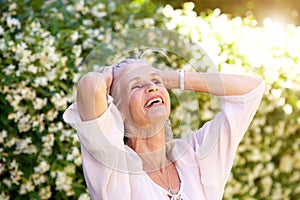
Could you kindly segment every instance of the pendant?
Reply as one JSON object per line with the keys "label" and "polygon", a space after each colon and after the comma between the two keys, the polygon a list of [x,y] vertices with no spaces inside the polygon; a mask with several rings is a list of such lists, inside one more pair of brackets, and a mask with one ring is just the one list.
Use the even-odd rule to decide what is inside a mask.
{"label": "pendant", "polygon": [[169,189],[168,191],[169,195],[171,198],[171,200],[183,200],[180,194],[175,195],[173,191],[171,190],[173,189]]}

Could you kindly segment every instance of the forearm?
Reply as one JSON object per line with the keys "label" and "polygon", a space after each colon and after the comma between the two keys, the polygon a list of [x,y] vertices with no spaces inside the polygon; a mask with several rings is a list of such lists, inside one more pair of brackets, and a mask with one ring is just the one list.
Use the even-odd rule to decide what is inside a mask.
{"label": "forearm", "polygon": [[77,101],[79,113],[82,120],[85,121],[96,119],[98,117],[107,109],[106,85],[105,81],[101,77],[100,73],[92,72],[91,72],[86,75],[78,82],[77,87]]}
{"label": "forearm", "polygon": [[[261,78],[242,75],[227,74],[215,73],[207,73],[189,72],[185,72],[184,81],[184,87],[186,90],[190,90],[207,93],[218,96],[242,95],[247,93],[256,87],[262,82]],[[179,72],[175,71],[167,71],[163,73],[163,80],[165,81],[166,87],[170,89],[179,88],[180,80],[179,76]]]}

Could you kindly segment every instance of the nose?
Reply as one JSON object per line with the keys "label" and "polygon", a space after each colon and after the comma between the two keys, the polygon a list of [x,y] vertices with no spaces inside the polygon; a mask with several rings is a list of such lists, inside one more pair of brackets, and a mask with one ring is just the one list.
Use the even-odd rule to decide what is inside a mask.
{"label": "nose", "polygon": [[150,93],[148,92],[153,92],[158,91],[158,88],[156,84],[152,82],[149,82],[147,85],[147,92]]}

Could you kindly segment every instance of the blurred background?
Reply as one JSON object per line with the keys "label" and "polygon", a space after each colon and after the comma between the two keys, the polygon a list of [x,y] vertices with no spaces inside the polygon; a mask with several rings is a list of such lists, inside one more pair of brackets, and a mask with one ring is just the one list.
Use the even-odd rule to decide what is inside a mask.
{"label": "blurred background", "polygon": [[[300,4],[298,0],[193,0],[195,7],[195,11],[198,13],[209,10],[213,10],[217,8],[221,9],[223,13],[230,14],[232,17],[237,16],[243,17],[251,15],[255,16],[255,17],[261,25],[265,18],[270,18],[279,23],[286,24],[291,24],[300,25]],[[165,5],[165,4],[169,4],[176,8],[180,8],[185,1],[177,0],[169,1],[163,0],[161,1],[157,0],[153,0],[153,2]]]}
{"label": "blurred background", "polygon": [[[300,200],[300,39],[299,4],[298,0],[254,0],[250,1],[234,0],[219,1],[211,0],[188,2],[181,1],[135,0],[51,0],[47,1],[33,0],[0,0],[0,162],[0,200],[15,199],[74,199],[85,200],[90,199],[83,175],[79,140],[74,129],[64,122],[62,118],[65,109],[75,101],[75,86],[79,78],[90,69],[83,63],[90,53],[101,45],[112,44],[107,51],[99,51],[98,67],[112,63],[113,59],[109,59],[116,50],[130,45],[130,41],[120,42],[113,40],[112,36],[127,33],[134,29],[143,29],[156,27],[176,33],[175,42],[162,37],[153,39],[163,46],[173,47],[187,41],[195,43],[203,48],[206,56],[192,48],[181,48],[182,56],[169,54],[166,64],[176,69],[183,68],[191,71],[191,63],[199,63],[204,66],[216,65],[220,72],[253,75],[262,77],[266,84],[265,93],[259,108],[237,151],[234,163],[224,194],[224,199],[295,200]],[[192,128],[198,128],[211,119],[217,112],[209,95],[197,94],[196,100],[182,93],[186,107],[182,114],[176,94],[171,94],[172,106],[172,126],[175,137],[183,137],[185,132]]]}

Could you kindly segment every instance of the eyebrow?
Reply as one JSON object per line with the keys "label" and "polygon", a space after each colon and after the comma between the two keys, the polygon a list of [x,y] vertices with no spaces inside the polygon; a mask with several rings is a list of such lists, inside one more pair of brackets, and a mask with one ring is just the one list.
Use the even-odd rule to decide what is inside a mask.
{"label": "eyebrow", "polygon": [[141,79],[141,77],[136,77],[134,78],[129,81],[129,85],[136,81],[142,80]]}
{"label": "eyebrow", "polygon": [[160,77],[159,74],[158,74],[154,72],[153,72],[149,75],[152,77]]}
{"label": "eyebrow", "polygon": [[[130,84],[135,81],[138,81],[142,79],[140,76],[136,76],[138,77],[134,77],[134,78],[130,80],[129,84]],[[160,75],[154,72],[152,72],[151,74],[150,72],[150,77],[153,78],[153,77],[157,77],[162,78],[159,76]]]}

